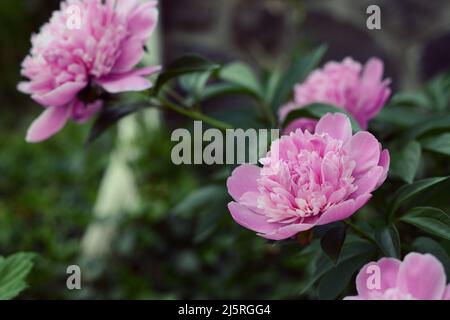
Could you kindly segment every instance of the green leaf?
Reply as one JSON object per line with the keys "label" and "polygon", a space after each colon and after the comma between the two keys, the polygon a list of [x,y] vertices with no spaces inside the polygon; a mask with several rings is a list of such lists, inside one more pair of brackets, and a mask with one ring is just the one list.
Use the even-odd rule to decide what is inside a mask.
{"label": "green leaf", "polygon": [[210,206],[200,212],[200,216],[195,229],[194,238],[194,242],[197,243],[204,241],[206,239],[216,230],[221,219],[225,214],[227,212],[226,205],[228,199],[226,197],[226,193],[222,192],[222,193],[219,197],[212,200]]}
{"label": "green leaf", "polygon": [[261,85],[258,79],[251,68],[251,67],[246,64],[239,62],[234,62],[222,68],[219,73],[219,78],[225,81],[238,86],[247,91],[252,95],[259,99],[263,98],[262,97],[262,90]]}
{"label": "green leaf", "polygon": [[207,100],[221,96],[231,94],[246,94],[246,91],[241,87],[234,84],[224,83],[218,83],[216,84],[208,85],[203,91],[201,94],[201,100],[203,101]]}
{"label": "green leaf", "polygon": [[86,145],[90,144],[103,134],[109,128],[114,125],[121,119],[148,106],[143,102],[137,102],[133,103],[129,103],[118,106],[103,108],[90,130],[88,137],[86,141]]}
{"label": "green leaf", "polygon": [[342,246],[342,251],[339,257],[336,265],[331,261],[329,257],[322,252],[321,251],[315,263],[315,269],[313,274],[309,281],[305,284],[300,293],[303,294],[308,290],[325,274],[336,266],[354,257],[372,255],[375,251],[375,247],[371,244],[358,238],[350,237],[350,234],[346,240],[343,247]]}
{"label": "green leaf", "polygon": [[444,74],[436,77],[426,85],[424,90],[416,92],[412,92],[400,93],[393,96],[389,104],[395,106],[412,106],[427,109],[433,109],[440,112],[445,110],[448,106],[450,98],[450,74]]}
{"label": "green leaf", "polygon": [[382,251],[385,256],[389,257],[400,258],[400,239],[398,231],[396,227],[392,223],[386,227],[380,230],[375,233],[375,239]]}
{"label": "green leaf", "polygon": [[450,156],[450,133],[445,133],[443,134],[427,138],[421,141],[421,143],[424,149]]}
{"label": "green leaf", "polygon": [[32,261],[35,255],[31,253],[18,253],[13,255],[6,258],[0,257],[0,299],[3,300],[11,299],[15,297],[22,291],[27,288],[27,283],[26,285],[25,279],[31,270],[33,266],[33,262]]}
{"label": "green leaf", "polygon": [[321,239],[321,245],[322,249],[330,258],[335,264],[338,259],[343,245],[346,237],[346,230],[347,230],[345,226],[340,226],[329,229]]}
{"label": "green leaf", "polygon": [[361,255],[354,256],[340,263],[325,274],[320,281],[319,286],[319,299],[324,300],[330,300],[334,299],[349,285],[350,281],[355,273],[360,270],[363,265],[368,262],[372,255],[372,253],[365,253]]}
{"label": "green leaf", "polygon": [[274,70],[268,77],[265,85],[264,94],[264,101],[265,101],[267,105],[271,106],[272,105],[277,93],[277,90],[282,79],[283,73],[277,70]]}
{"label": "green leaf", "polygon": [[417,181],[411,184],[405,185],[400,188],[394,195],[390,205],[390,209],[389,210],[391,218],[399,207],[414,196],[419,194],[434,186],[447,180],[450,177],[432,177],[434,178],[429,178]]}
{"label": "green leaf", "polygon": [[441,237],[445,239],[450,240],[450,216],[446,213],[439,209],[430,207],[416,207],[411,210],[405,215],[399,219],[404,222],[415,226],[427,232],[436,236]]}
{"label": "green leaf", "polygon": [[187,217],[200,210],[210,205],[212,199],[216,199],[220,195],[224,194],[224,187],[219,185],[210,185],[203,187],[196,190],[191,193],[176,206],[172,211],[173,214]]}
{"label": "green leaf", "polygon": [[450,98],[450,75],[440,75],[436,77],[427,85],[425,90],[431,101],[430,105],[438,111],[444,111],[448,107]]}
{"label": "green leaf", "polygon": [[318,119],[328,113],[343,113],[349,117],[354,133],[362,130],[357,122],[349,113],[342,109],[331,105],[319,103],[314,103],[292,111],[288,114],[283,123],[282,127],[284,128],[290,123],[295,120],[299,118],[311,118]]}
{"label": "green leaf", "polygon": [[447,278],[450,278],[450,258],[448,254],[444,248],[436,241],[430,238],[422,237],[418,237],[413,243],[413,247],[415,251],[422,253],[427,253],[431,254],[437,258],[443,265],[446,271]]}
{"label": "green leaf", "polygon": [[200,73],[217,70],[220,66],[204,58],[197,55],[187,55],[180,58],[169,65],[165,69],[158,77],[155,85],[153,89],[154,94],[158,94],[164,84],[165,84],[171,80],[180,76],[193,73]]}
{"label": "green leaf", "polygon": [[[231,126],[235,128],[250,129],[248,128],[256,129],[263,128],[260,121],[258,121],[258,114],[254,108],[244,105],[238,106],[231,106],[228,108],[221,108],[223,109],[213,111],[210,115],[214,118],[223,122],[227,123]],[[247,152],[250,150],[246,150]]]}
{"label": "green leaf", "polygon": [[429,107],[430,102],[427,96],[422,92],[402,92],[393,96],[386,109],[392,109],[392,107],[397,106],[407,106],[412,107],[429,108],[430,106]]}
{"label": "green leaf", "polygon": [[279,85],[276,96],[274,97],[272,106],[274,110],[278,109],[282,104],[286,103],[293,90],[295,85],[304,81],[313,69],[316,68],[322,59],[327,49],[326,45],[322,45],[306,55],[302,55],[298,54],[294,59],[284,75],[283,80]]}
{"label": "green leaf", "polygon": [[207,71],[205,72],[199,72],[180,76],[179,79],[180,86],[187,92],[188,92],[193,99],[193,102],[196,103],[200,101],[202,94],[209,79],[211,75],[211,71]]}
{"label": "green leaf", "polygon": [[443,115],[438,115],[428,119],[419,124],[415,125],[412,129],[405,132],[400,139],[405,141],[416,139],[421,137],[428,133],[433,132],[439,132],[443,130],[450,130],[450,114],[441,114]]}
{"label": "green leaf", "polygon": [[194,234],[194,242],[197,243],[203,241],[213,233],[219,224],[221,218],[226,211],[226,205],[229,200],[229,197],[223,185],[209,185],[196,190],[190,194],[175,207],[172,211],[173,214],[182,216],[188,218],[194,217],[198,218]]}
{"label": "green leaf", "polygon": [[417,112],[414,108],[401,106],[387,106],[382,109],[379,113],[374,120],[380,123],[387,124],[385,123],[391,124],[397,126],[401,128],[408,128],[414,126],[415,124],[423,122],[426,116],[422,113]]}
{"label": "green leaf", "polygon": [[390,147],[392,158],[390,169],[390,173],[400,178],[404,181],[408,183],[412,183],[416,174],[420,162],[421,156],[421,145],[417,142],[413,140],[397,149]]}

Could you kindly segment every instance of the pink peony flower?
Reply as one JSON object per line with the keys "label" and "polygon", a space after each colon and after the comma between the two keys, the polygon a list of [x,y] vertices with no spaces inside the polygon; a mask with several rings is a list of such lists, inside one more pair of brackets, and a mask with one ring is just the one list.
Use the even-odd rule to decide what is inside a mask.
{"label": "pink peony flower", "polygon": [[[145,43],[153,32],[157,23],[158,12],[155,0],[141,4],[138,0],[69,0],[62,3],[59,11],[55,11],[49,23],[45,24],[38,34],[32,36],[32,47],[30,55],[26,57],[22,65],[22,75],[30,81],[19,83],[18,90],[31,95],[34,100],[45,107],[45,111],[33,123],[29,129],[26,138],[28,142],[38,142],[46,139],[58,132],[70,118],[78,122],[85,122],[101,109],[103,103],[100,95],[102,91],[113,93],[144,90],[151,87],[151,83],[143,77],[158,71],[160,67],[156,66],[138,69],[134,69],[145,53]],[[71,22],[79,17],[78,25]],[[76,11],[70,10],[74,7],[78,9],[78,16]]]}
{"label": "pink peony flower", "polygon": [[[279,115],[281,122],[285,119],[289,112],[313,103],[326,103],[334,105],[343,109],[350,113],[360,125],[362,129],[366,129],[368,125],[368,121],[377,115],[390,95],[389,80],[382,80],[383,70],[383,63],[379,59],[371,58],[364,67],[359,63],[349,58],[345,58],[342,63],[330,62],[325,65],[323,69],[316,70],[312,72],[305,82],[296,86],[294,92],[294,101],[280,108]],[[288,133],[297,128],[310,129],[311,123],[305,128],[304,118],[299,120],[293,121],[285,131]]]}
{"label": "pink peony flower", "polygon": [[312,228],[317,225],[321,225],[348,218],[366,203],[371,197],[371,192],[381,185],[386,178],[389,165],[389,154],[387,150],[382,150],[381,145],[373,135],[368,132],[360,132],[352,136],[351,124],[347,116],[338,113],[334,115],[328,114],[321,118],[314,134],[299,129],[274,141],[266,157],[260,160],[262,168],[252,165],[242,165],[235,169],[227,182],[228,191],[236,202],[229,203],[228,207],[234,220],[241,225],[258,233],[263,237],[275,240],[286,239],[298,233]]}
{"label": "pink peony flower", "polygon": [[403,262],[393,258],[383,258],[376,262],[371,262],[365,265],[360,271],[356,279],[356,283],[358,295],[343,298],[349,300],[450,300],[450,285],[446,285],[446,275],[442,264],[433,256],[429,254],[409,253],[405,258]]}

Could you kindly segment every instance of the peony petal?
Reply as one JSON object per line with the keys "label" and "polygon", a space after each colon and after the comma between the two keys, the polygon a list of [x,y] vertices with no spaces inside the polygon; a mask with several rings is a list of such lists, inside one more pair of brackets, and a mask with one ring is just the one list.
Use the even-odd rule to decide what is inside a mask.
{"label": "peony petal", "polygon": [[133,36],[125,41],[122,47],[122,51],[115,64],[111,72],[114,74],[118,74],[128,72],[133,68],[141,61],[145,54],[143,41],[139,38]]}
{"label": "peony petal", "polygon": [[279,225],[275,223],[268,223],[266,217],[255,212],[251,210],[246,207],[235,202],[231,202],[228,204],[228,208],[233,218],[237,223],[246,228],[260,233],[270,233],[274,231]]}
{"label": "peony petal", "polygon": [[327,153],[323,158],[321,165],[320,172],[321,179],[322,183],[326,183],[332,186],[337,189],[339,189],[337,187],[339,184],[340,177],[341,173],[339,167],[333,159],[335,155],[331,153]]}
{"label": "peony petal", "polygon": [[365,205],[372,197],[372,195],[370,194],[364,194],[362,195],[361,195],[355,199],[355,206],[354,208],[355,212],[357,211]]}
{"label": "peony petal", "polygon": [[360,83],[355,90],[358,97],[358,101],[354,111],[359,122],[361,122],[364,129],[368,128],[367,127],[368,120],[372,119],[381,109],[384,105],[390,93],[386,87],[389,83],[389,80],[382,82],[383,71],[384,67],[382,61],[373,57],[366,64],[362,73]]}
{"label": "peony petal", "polygon": [[141,76],[153,74],[161,70],[161,66],[155,66],[136,70],[124,74],[116,75],[109,75],[96,80],[96,83],[101,86],[107,91],[111,93],[117,93],[131,91],[140,91],[145,90],[151,87],[152,85],[150,81]]}
{"label": "peony petal", "polygon": [[258,187],[257,180],[260,176],[260,168],[254,165],[247,164],[243,164],[233,170],[232,174],[227,180],[227,185],[228,191],[234,200],[238,201],[245,193],[250,192],[258,192]]}
{"label": "peony petal", "polygon": [[32,93],[31,86],[31,82],[25,81],[21,82],[17,85],[17,90],[21,92],[26,94],[30,94]]}
{"label": "peony petal", "polygon": [[346,115],[341,113],[337,113],[333,115],[328,113],[320,119],[317,124],[315,132],[319,134],[324,133],[328,133],[332,137],[336,139],[341,140],[344,142],[348,141],[352,136],[352,129],[351,124],[349,119]]}
{"label": "peony petal", "polygon": [[70,111],[71,111],[69,106],[64,106],[60,107],[50,107],[45,110],[32,124],[28,130],[26,138],[26,142],[33,143],[40,142],[47,139],[62,129],[66,123],[70,116]]}
{"label": "peony petal", "polygon": [[293,224],[276,229],[274,232],[270,233],[267,232],[263,234],[258,234],[261,236],[267,239],[274,240],[283,240],[294,236],[300,232],[308,230],[314,227],[316,225],[314,224],[309,224],[303,223],[301,224]]}
{"label": "peony petal", "polygon": [[260,196],[260,192],[250,191],[243,194],[242,194],[239,200],[240,204],[245,206],[258,213],[263,214],[264,210],[258,208],[258,199]]}
{"label": "peony petal", "polygon": [[85,103],[80,100],[76,99],[76,100],[73,105],[72,112],[72,117],[76,122],[81,123],[79,124],[84,123],[94,116],[94,115],[100,111],[103,105],[103,101],[101,100],[97,100],[91,103]]}
{"label": "peony petal", "polygon": [[365,173],[373,167],[378,166],[380,158],[380,145],[376,138],[370,133],[365,131],[360,131],[353,136],[347,143],[343,148],[349,153],[350,159],[356,162],[355,168],[353,172],[353,176],[357,176]]}
{"label": "peony petal", "polygon": [[377,189],[381,184],[383,184],[387,177],[389,169],[390,163],[390,155],[388,150],[386,149],[382,151],[380,155],[379,163],[378,165],[383,167],[383,173],[380,178],[376,186]]}
{"label": "peony petal", "polygon": [[143,40],[148,39],[154,31],[157,25],[158,19],[158,10],[156,6],[156,2],[151,1],[141,5],[134,10],[129,16],[128,29],[131,34],[138,37]]}
{"label": "peony petal", "polygon": [[371,197],[371,194],[365,194],[353,199],[347,200],[330,208],[323,213],[317,221],[317,225],[322,225],[346,219],[351,216],[363,206],[364,206]]}
{"label": "peony petal", "polygon": [[370,83],[375,85],[382,80],[382,78],[384,67],[383,63],[380,59],[376,58],[370,58],[364,67],[362,75],[362,81],[365,83]]}
{"label": "peony petal", "polygon": [[348,297],[344,297],[343,300],[365,300],[361,298],[362,297],[356,296],[346,296]]}
{"label": "peony petal", "polygon": [[86,82],[68,82],[51,91],[44,94],[38,94],[31,96],[35,101],[44,106],[51,107],[59,107],[67,104],[74,99],[77,94],[86,86]]}
{"label": "peony petal", "polygon": [[126,76],[122,77],[118,76],[109,76],[102,78],[102,80],[97,80],[96,82],[105,89],[108,93],[117,93],[133,91],[141,91],[149,89],[152,85],[150,81],[142,77],[138,76]]}
{"label": "peony petal", "polygon": [[[387,289],[396,287],[396,282],[398,273],[401,263],[399,260],[392,258],[383,258],[376,262],[371,262],[367,264],[361,269],[356,278],[356,285],[359,296],[367,300],[373,292],[376,291],[380,293],[384,293]],[[376,275],[380,275],[379,283],[377,283]],[[378,268],[370,267],[372,266],[377,266]],[[378,288],[375,286],[379,284]]]}
{"label": "peony petal", "polygon": [[307,118],[301,118],[293,121],[286,126],[283,130],[283,135],[287,135],[291,133],[291,132],[295,132],[297,129],[301,129],[303,131],[310,131],[308,132],[313,133],[315,132],[315,128],[317,124],[317,120],[315,120]]}
{"label": "peony petal", "polygon": [[412,252],[407,255],[400,267],[397,280],[397,285],[400,290],[405,293],[410,294],[414,297],[421,300],[441,300],[446,289],[446,278],[445,271],[441,263],[433,256],[429,254],[421,254]]}
{"label": "peony petal", "polygon": [[33,77],[33,80],[29,82],[25,82],[19,83],[18,90],[24,93],[25,93],[37,95],[48,93],[54,89],[53,82],[54,84],[54,77],[46,74],[42,74],[42,75],[35,77]]}
{"label": "peony petal", "polygon": [[[139,0],[118,0],[120,1],[115,1],[115,7],[117,12],[124,16],[128,16],[138,5],[139,4]],[[150,1],[153,2],[155,1]]]}
{"label": "peony petal", "polygon": [[378,166],[371,169],[366,173],[355,180],[354,184],[358,188],[351,196],[355,198],[361,195],[365,194],[370,193],[375,190],[383,174],[383,167],[379,166]]}
{"label": "peony petal", "polygon": [[448,285],[447,286],[443,296],[443,300],[450,300],[450,284]]}
{"label": "peony petal", "polygon": [[343,220],[347,218],[352,215],[355,211],[355,200],[351,199],[335,205],[324,212],[322,214],[318,220],[316,225],[322,225],[337,221]]}

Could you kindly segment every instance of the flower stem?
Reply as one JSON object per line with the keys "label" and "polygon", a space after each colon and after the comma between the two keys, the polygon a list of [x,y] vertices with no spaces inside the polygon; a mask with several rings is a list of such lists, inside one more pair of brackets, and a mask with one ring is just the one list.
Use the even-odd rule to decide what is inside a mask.
{"label": "flower stem", "polygon": [[167,87],[166,89],[165,87],[165,92],[170,96],[179,104],[183,107],[185,107],[185,102],[182,96],[179,95],[176,91],[169,87]]}
{"label": "flower stem", "polygon": [[189,117],[193,119],[203,121],[218,129],[225,131],[227,129],[232,129],[232,126],[219,120],[210,117],[200,112],[186,109],[179,106],[163,98],[159,98],[160,102],[166,107],[172,110]]}

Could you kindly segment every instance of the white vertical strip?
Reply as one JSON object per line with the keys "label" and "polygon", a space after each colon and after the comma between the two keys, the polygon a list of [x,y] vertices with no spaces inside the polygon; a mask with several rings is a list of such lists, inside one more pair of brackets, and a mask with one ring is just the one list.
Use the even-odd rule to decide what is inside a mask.
{"label": "white vertical strip", "polygon": [[[113,239],[115,234],[117,218],[127,212],[131,212],[139,206],[140,200],[140,196],[137,189],[133,172],[128,164],[131,161],[135,160],[140,151],[136,149],[135,141],[139,128],[136,115],[131,115],[119,121],[116,147],[111,155],[110,162],[106,170],[98,192],[97,199],[93,211],[94,217],[94,221],[88,228],[82,240],[82,262],[86,263],[95,258],[103,256],[109,253]],[[148,44],[149,52],[143,61],[147,65],[155,65],[159,64],[161,60],[160,47],[160,33],[158,27]],[[146,126],[148,130],[156,129],[159,125],[160,117],[158,110],[150,109],[143,112]],[[151,195],[144,195],[148,197]]]}

